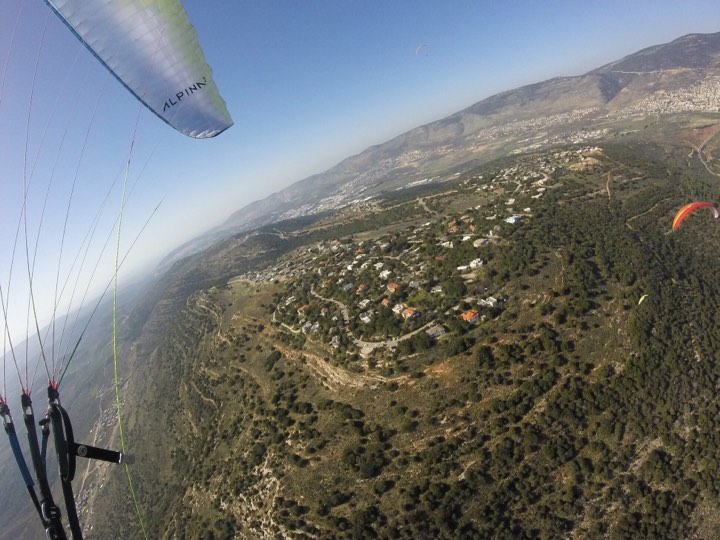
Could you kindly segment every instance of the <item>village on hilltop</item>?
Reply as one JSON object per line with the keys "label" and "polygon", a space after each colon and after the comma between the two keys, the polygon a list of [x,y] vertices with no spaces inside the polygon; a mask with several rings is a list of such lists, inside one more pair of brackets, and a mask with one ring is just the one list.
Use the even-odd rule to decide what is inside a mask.
{"label": "village on hilltop", "polygon": [[[549,192],[561,185],[553,176],[558,168],[578,170],[593,166],[603,152],[599,147],[585,146],[577,149],[556,151],[497,170],[492,176],[483,174],[458,179],[457,189],[414,199],[405,204],[415,205],[406,229],[389,232],[378,231],[378,237],[360,240],[352,236],[322,241],[302,249],[263,271],[247,273],[242,280],[283,282],[284,292],[277,302],[272,321],[288,333],[303,337],[336,356],[373,358],[380,351],[385,356],[395,357],[425,350],[449,336],[461,337],[473,326],[498,316],[504,308],[503,277],[495,274],[488,264],[503,245],[508,230],[532,219],[534,205]],[[463,211],[448,214],[442,211],[443,197],[459,190],[473,194],[466,199],[474,204]]]}

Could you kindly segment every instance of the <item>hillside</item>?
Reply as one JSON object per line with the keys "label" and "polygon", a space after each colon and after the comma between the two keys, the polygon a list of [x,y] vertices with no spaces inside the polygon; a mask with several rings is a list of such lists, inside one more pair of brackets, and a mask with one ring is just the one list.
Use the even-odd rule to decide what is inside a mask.
{"label": "hillside", "polygon": [[[238,214],[227,230],[248,229],[174,264],[128,318],[126,349],[140,360],[127,383],[128,436],[139,458],[134,470],[144,521],[151,537],[482,538],[506,534],[513,537],[711,537],[717,526],[718,447],[714,438],[715,351],[718,232],[700,215],[676,234],[666,235],[673,211],[690,198],[717,200],[718,112],[717,34],[687,36],[577,77],[559,78],[500,94],[456,114],[379,145]],[[97,538],[136,537],[139,532],[125,478],[111,471],[96,476],[85,517]]]}
{"label": "hillside", "polygon": [[[444,119],[412,130],[240,211],[219,231],[190,243],[168,259],[156,278],[119,316],[119,355],[125,364],[121,390],[127,441],[137,461],[132,469],[142,521],[149,538],[485,538],[714,537],[718,526],[720,448],[715,434],[718,276],[719,231],[707,214],[694,215],[679,232],[667,233],[674,210],[691,199],[719,200],[720,110],[719,34],[691,35],[629,56],[578,77],[562,77],[499,94]],[[109,368],[108,326],[84,339],[86,364],[74,364],[65,405],[78,421],[78,438],[117,448],[120,437]],[[141,528],[123,469],[95,464],[79,473],[76,490],[88,538],[141,538]]]}
{"label": "hillside", "polygon": [[[422,186],[306,222],[278,224],[204,256],[204,268],[222,267],[246,242],[275,248],[276,260],[191,295],[171,319],[169,330],[128,383],[129,438],[140,457],[133,470],[150,537],[262,538],[687,537],[708,538],[717,527],[720,446],[715,438],[716,366],[719,230],[707,215],[694,216],[677,233],[667,234],[674,210],[692,195],[718,198],[716,172],[681,147],[645,143],[647,133],[660,140],[668,135],[666,123],[621,144],[576,145],[506,157],[478,167],[440,186]],[[139,533],[125,479],[117,474],[95,500],[92,515],[94,538],[136,537]],[[674,119],[675,136],[689,136],[717,117]],[[415,308],[417,317],[391,310],[395,305]],[[475,310],[479,319],[470,323],[459,316]],[[446,333],[433,337],[425,331],[438,325]]]}

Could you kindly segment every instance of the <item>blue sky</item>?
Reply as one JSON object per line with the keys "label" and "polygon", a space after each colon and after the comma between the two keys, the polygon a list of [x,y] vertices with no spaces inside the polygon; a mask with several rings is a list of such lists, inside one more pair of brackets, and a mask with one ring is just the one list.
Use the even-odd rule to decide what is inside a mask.
{"label": "blue sky", "polygon": [[[197,141],[179,135],[143,108],[94,59],[39,0],[0,0],[0,154],[2,197],[0,201],[0,284],[8,299],[11,334],[18,339],[27,325],[27,280],[31,273],[41,322],[47,320],[55,298],[56,283],[73,283],[79,273],[77,290],[83,291],[96,261],[100,261],[91,292],[100,289],[113,275],[115,237],[111,236],[120,205],[122,179],[130,145],[134,141],[128,183],[135,186],[124,209],[121,252],[126,251],[149,216],[153,217],[130,254],[120,279],[155,262],[175,246],[224,221],[235,210],[307,176],[325,170],[346,157],[424,123],[436,120],[500,91],[562,75],[577,75],[641,49],[688,34],[719,31],[720,6],[714,1],[482,1],[336,0],[290,1],[188,0],[184,2],[236,125],[214,140]],[[110,193],[84,265],[73,262],[106,194]],[[28,252],[37,264],[29,273],[21,217],[24,179],[29,185],[27,201]],[[46,191],[49,195],[39,236],[37,232]],[[13,242],[20,222],[20,242]]]}

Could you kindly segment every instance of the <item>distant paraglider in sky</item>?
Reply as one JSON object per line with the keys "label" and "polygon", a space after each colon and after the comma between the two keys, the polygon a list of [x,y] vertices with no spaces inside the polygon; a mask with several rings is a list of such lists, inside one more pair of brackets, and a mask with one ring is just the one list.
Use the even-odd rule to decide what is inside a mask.
{"label": "distant paraglider in sky", "polygon": [[672,229],[677,229],[687,216],[699,208],[707,207],[712,213],[715,219],[720,218],[720,212],[715,204],[708,202],[691,202],[682,207],[676,214],[672,223]]}
{"label": "distant paraglider in sky", "polygon": [[637,304],[638,306],[650,295],[646,294],[643,294],[640,298]]}
{"label": "distant paraglider in sky", "polygon": [[415,50],[415,55],[418,56],[419,56],[423,49],[427,47],[427,45],[425,44],[421,44],[417,46]]}

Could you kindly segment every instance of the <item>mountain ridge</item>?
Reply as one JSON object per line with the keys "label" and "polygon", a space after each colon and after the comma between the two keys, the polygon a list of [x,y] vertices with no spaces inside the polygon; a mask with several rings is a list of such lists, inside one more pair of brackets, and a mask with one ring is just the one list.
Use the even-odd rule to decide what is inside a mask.
{"label": "mountain ridge", "polygon": [[[167,256],[159,265],[158,272],[165,271],[174,262],[229,236],[280,220],[335,209],[373,197],[377,193],[401,188],[414,183],[442,179],[434,177],[450,167],[471,166],[494,159],[504,152],[516,150],[522,139],[543,133],[547,128],[573,130],[580,120],[585,126],[604,120],[608,114],[617,114],[664,88],[684,88],[701,80],[720,67],[720,32],[711,34],[687,34],[667,43],[648,47],[578,76],[561,76],[495,94],[441,119],[419,126],[343,160],[325,171],[302,179],[275,193],[246,205],[229,216],[223,224],[181,246]],[[504,126],[519,122],[529,122],[518,130],[521,137],[508,134]],[[533,121],[554,116],[561,116],[533,126]]]}
{"label": "mountain ridge", "polygon": [[[495,123],[509,113],[530,117],[538,115],[538,107],[522,110],[532,104],[541,105],[543,114],[566,111],[576,105],[587,105],[587,89],[595,88],[594,106],[607,105],[634,79],[613,74],[614,71],[628,71],[641,66],[648,70],[706,67],[715,68],[720,67],[720,32],[713,34],[688,34],[665,44],[651,46],[611,63],[578,76],[558,77],[498,93],[446,117],[410,130],[383,143],[371,146],[362,152],[346,159],[324,172],[309,176],[261,200],[252,202],[232,214],[220,228],[227,230],[260,224],[288,209],[284,206],[298,200],[303,203],[310,199],[307,192],[320,186],[340,186],[343,180],[353,181],[348,175],[359,170],[370,161],[394,158],[401,149],[406,151],[435,145],[472,134],[478,129]],[[516,110],[507,111],[510,106]],[[566,100],[574,96],[576,100]]]}

